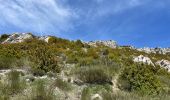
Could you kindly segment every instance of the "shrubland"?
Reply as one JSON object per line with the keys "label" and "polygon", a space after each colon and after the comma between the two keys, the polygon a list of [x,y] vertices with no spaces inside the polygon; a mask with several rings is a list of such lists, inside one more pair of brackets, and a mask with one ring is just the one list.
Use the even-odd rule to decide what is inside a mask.
{"label": "shrubland", "polygon": [[[60,92],[64,90],[64,95],[71,93],[73,94],[78,91],[80,87],[81,93],[76,93],[82,96],[78,99],[85,100],[89,100],[93,94],[98,94],[102,96],[103,100],[149,100],[153,98],[165,100],[170,98],[169,94],[170,84],[170,75],[167,71],[163,69],[158,66],[152,67],[154,66],[149,65],[134,63],[132,60],[133,56],[144,55],[150,57],[154,61],[165,59],[170,60],[169,55],[152,54],[148,54],[141,52],[128,48],[118,47],[114,49],[100,45],[98,47],[94,47],[84,43],[81,40],[73,41],[55,37],[51,37],[48,43],[41,40],[35,38],[26,40],[22,43],[6,44],[0,44],[0,70],[11,69],[24,69],[28,70],[30,74],[37,78],[45,75],[50,76],[50,80],[36,80],[31,83],[27,83],[23,78],[22,74],[14,70],[13,70],[6,75],[7,76],[6,80],[0,81],[0,99],[4,100],[8,100],[12,97],[18,96],[21,100],[39,100],[40,98],[43,100],[57,100],[59,93],[54,89],[58,88]],[[0,41],[5,40],[9,35],[4,35],[0,37]],[[83,83],[80,86],[75,84],[74,80],[78,80]],[[115,91],[113,88],[116,84],[119,90]],[[74,78],[69,80],[63,80],[66,78]],[[119,77],[118,78],[115,84],[115,77]],[[73,65],[73,67],[67,66],[69,65]],[[26,93],[23,91],[27,91]],[[21,93],[24,92],[25,94]]]}

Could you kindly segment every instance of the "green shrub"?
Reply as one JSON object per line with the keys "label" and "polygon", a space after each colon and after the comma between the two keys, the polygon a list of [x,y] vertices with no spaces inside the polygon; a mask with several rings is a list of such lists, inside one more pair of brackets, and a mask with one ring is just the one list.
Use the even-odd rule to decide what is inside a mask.
{"label": "green shrub", "polygon": [[53,84],[54,87],[58,87],[60,89],[64,91],[68,91],[72,90],[72,88],[71,84],[68,83],[59,78],[57,78]]}
{"label": "green shrub", "polygon": [[7,76],[8,76],[7,79],[8,79],[8,83],[7,84],[10,94],[16,94],[20,92],[24,89],[26,84],[25,85],[25,81],[20,78],[21,73],[17,71],[13,70],[9,72]]}
{"label": "green shrub", "polygon": [[90,89],[88,88],[89,87],[85,88],[82,90],[81,99],[82,100],[90,100],[90,94],[91,96]]}
{"label": "green shrub", "polygon": [[126,67],[122,73],[122,74],[119,81],[121,85],[120,88],[130,91],[136,91],[142,94],[156,94],[160,93],[162,89],[162,85],[160,81],[160,80],[155,76],[154,71],[152,66],[142,65],[134,65],[130,67]]}
{"label": "green shrub", "polygon": [[0,82],[0,100],[9,100],[10,96],[9,97],[9,92],[8,88],[6,84]]}
{"label": "green shrub", "polygon": [[7,39],[7,38],[10,36],[6,34],[2,34],[0,37],[0,43]]}
{"label": "green shrub", "polygon": [[31,73],[35,76],[42,76],[46,74],[44,70],[38,69],[36,69],[32,68]]}
{"label": "green shrub", "polygon": [[[90,85],[87,87],[86,87],[82,90],[81,99],[82,100],[90,100],[90,98],[92,95],[93,94],[97,94],[108,93],[106,94],[110,93],[111,95],[112,91],[112,86],[108,84],[104,84],[106,85]],[[107,100],[115,100],[113,99],[104,99]]]}
{"label": "green shrub", "polygon": [[81,80],[86,83],[97,84],[103,84],[108,83],[112,84],[111,79],[112,81],[112,76],[110,76],[108,72],[107,74],[106,71],[103,65],[103,69],[102,67],[91,66],[89,67],[85,67],[81,68],[78,76],[80,80],[81,78]]}
{"label": "green shrub", "polygon": [[50,88],[47,87],[44,80],[37,80],[37,82],[36,80],[32,89],[31,95],[30,99],[31,98],[30,100],[55,100],[54,90]]}
{"label": "green shrub", "polygon": [[59,73],[61,70],[61,66],[59,66],[59,58],[56,56],[58,55],[46,46],[39,46],[34,50],[30,50],[29,55],[30,53],[30,61],[32,62],[31,65],[34,69],[45,70],[43,71],[47,72],[51,71]]}
{"label": "green shrub", "polygon": [[[23,62],[18,62],[17,64],[18,59],[13,57],[10,57],[0,56],[0,69],[14,68],[15,66],[20,64],[21,63]],[[18,67],[19,67],[19,66],[18,65]]]}

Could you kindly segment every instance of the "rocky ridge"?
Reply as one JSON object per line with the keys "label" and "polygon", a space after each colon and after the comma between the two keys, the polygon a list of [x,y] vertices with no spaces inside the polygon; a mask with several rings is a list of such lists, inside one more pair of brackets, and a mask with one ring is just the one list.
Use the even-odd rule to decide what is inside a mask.
{"label": "rocky ridge", "polygon": [[33,35],[29,33],[15,33],[11,35],[10,35],[6,40],[2,42],[3,44],[10,43],[19,43],[24,41],[24,40],[33,38]]}
{"label": "rocky ridge", "polygon": [[[136,48],[132,46],[122,46],[118,45],[116,41],[111,40],[107,40],[103,41],[104,40],[100,40],[98,41],[94,41],[84,42],[82,43],[87,44],[91,46],[96,47],[100,45],[102,45],[115,49],[113,48],[122,47],[130,47],[128,48],[143,52],[150,54],[150,53],[159,54],[170,54],[170,48],[151,48],[147,47],[141,48]],[[42,41],[48,42],[48,40],[49,40],[51,36],[34,36],[30,33],[15,33],[11,35],[6,39],[6,40],[2,42],[2,44],[11,43],[18,43],[22,42],[27,39],[36,38],[40,39],[38,40],[44,40]],[[1,34],[0,37],[1,39]]]}
{"label": "rocky ridge", "polygon": [[170,48],[157,48],[159,47],[155,48],[143,47],[145,48],[137,48],[136,50],[144,52],[150,54],[150,53],[159,54],[166,54],[170,53]]}
{"label": "rocky ridge", "polygon": [[86,42],[87,44],[91,46],[96,47],[99,45],[103,45],[111,48],[115,48],[118,47],[117,43],[116,42],[112,40],[108,40],[104,41],[100,40],[101,41],[94,41]]}
{"label": "rocky ridge", "polygon": [[7,39],[2,42],[2,44],[15,43],[19,43],[23,42],[28,39],[37,38],[40,40],[42,40],[46,42],[48,42],[48,41],[50,37],[51,36],[42,36],[38,37],[37,35],[37,37],[30,33],[14,33],[10,35]]}

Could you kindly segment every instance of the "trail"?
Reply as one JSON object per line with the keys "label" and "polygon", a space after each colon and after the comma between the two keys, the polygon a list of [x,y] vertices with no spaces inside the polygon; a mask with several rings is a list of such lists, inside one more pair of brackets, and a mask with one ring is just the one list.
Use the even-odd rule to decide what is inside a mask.
{"label": "trail", "polygon": [[121,74],[116,74],[113,80],[112,81],[113,84],[112,89],[114,93],[115,93],[120,90],[117,85],[118,83],[119,75]]}

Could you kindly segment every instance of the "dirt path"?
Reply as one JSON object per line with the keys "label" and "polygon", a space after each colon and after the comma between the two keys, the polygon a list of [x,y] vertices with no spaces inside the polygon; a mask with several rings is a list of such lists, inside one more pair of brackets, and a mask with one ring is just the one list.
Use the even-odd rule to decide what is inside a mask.
{"label": "dirt path", "polygon": [[115,76],[112,81],[113,84],[112,89],[114,93],[118,91],[119,91],[119,89],[117,85],[118,83],[119,74],[115,75]]}

